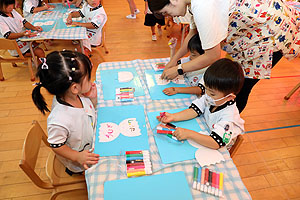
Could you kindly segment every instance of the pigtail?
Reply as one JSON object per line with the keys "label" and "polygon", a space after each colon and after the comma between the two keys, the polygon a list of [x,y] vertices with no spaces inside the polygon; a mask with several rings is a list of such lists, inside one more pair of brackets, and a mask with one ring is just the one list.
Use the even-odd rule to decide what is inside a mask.
{"label": "pigtail", "polygon": [[40,89],[41,91],[42,83],[37,83],[36,87],[33,89],[32,94],[32,99],[36,107],[45,115],[45,112],[50,112],[50,111],[47,106],[47,102],[46,104],[44,97],[42,95]]}

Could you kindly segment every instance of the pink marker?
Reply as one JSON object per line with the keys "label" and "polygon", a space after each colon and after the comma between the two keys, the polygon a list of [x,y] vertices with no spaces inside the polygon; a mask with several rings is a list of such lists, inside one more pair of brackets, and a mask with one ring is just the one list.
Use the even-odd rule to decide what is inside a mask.
{"label": "pink marker", "polygon": [[215,185],[216,189],[215,190],[215,194],[213,195],[218,196],[219,196],[219,175],[220,174],[216,173],[216,180]]}
{"label": "pink marker", "polygon": [[70,10],[70,2],[71,1],[67,0],[67,3]]}

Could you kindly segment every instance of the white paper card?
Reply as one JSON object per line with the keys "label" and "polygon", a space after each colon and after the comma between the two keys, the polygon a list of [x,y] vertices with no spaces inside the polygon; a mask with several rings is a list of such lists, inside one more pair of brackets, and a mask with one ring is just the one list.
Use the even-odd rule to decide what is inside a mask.
{"label": "white paper card", "polygon": [[221,153],[217,150],[212,149],[202,146],[200,147],[199,147],[195,154],[195,157],[197,161],[200,165],[201,167],[219,163],[222,161],[226,161],[225,160]]}

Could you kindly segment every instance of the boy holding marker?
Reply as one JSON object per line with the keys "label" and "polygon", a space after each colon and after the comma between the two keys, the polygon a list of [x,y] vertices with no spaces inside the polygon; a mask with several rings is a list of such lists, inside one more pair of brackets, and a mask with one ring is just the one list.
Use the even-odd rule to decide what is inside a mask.
{"label": "boy holding marker", "polygon": [[191,139],[204,146],[214,149],[218,149],[225,146],[230,147],[234,142],[237,136],[244,132],[244,120],[241,119],[235,102],[235,98],[242,86],[244,81],[244,75],[241,66],[237,63],[225,58],[217,61],[210,66],[206,71],[204,75],[205,94],[198,99],[194,100],[189,108],[180,112],[171,114],[166,112],[164,113],[163,117],[157,116],[158,120],[164,123],[169,123],[175,121],[182,121],[192,119],[203,114],[207,124],[211,132],[209,135],[204,135],[192,130],[177,127],[173,134],[178,140]]}

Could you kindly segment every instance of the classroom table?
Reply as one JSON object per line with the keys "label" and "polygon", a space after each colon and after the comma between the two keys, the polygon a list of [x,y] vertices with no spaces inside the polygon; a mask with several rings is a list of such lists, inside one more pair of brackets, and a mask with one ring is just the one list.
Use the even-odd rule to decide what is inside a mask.
{"label": "classroom table", "polygon": [[[37,36],[29,38],[27,37],[23,37],[19,39],[22,41],[29,41],[30,43],[30,48],[31,54],[34,55],[33,48],[32,50],[32,45],[31,45],[33,41],[37,41],[49,39],[68,40],[79,40],[80,42],[80,47],[82,52],[84,52],[83,45],[83,40],[88,38],[87,34],[86,29],[85,27],[81,27],[63,28],[59,27],[59,19],[66,18],[68,13],[72,10],[79,10],[75,8],[75,6],[70,9],[66,8],[68,7],[62,7],[64,6],[60,3],[51,3],[51,5],[57,6],[53,9],[39,12],[32,15],[28,20],[31,23],[37,21],[49,20],[50,21],[55,21],[54,25],[51,29],[46,32],[45,31],[41,32]],[[35,57],[36,56],[33,56],[35,66],[37,66],[37,61]]]}
{"label": "classroom table", "polygon": [[[192,95],[190,98],[180,99],[156,100],[151,100],[146,84],[146,80],[144,72],[145,70],[152,69],[151,64],[159,62],[168,62],[170,58],[164,58],[160,59],[136,60],[131,61],[109,62],[101,63],[98,67],[96,73],[96,82],[98,90],[98,103],[97,108],[110,106],[129,105],[137,104],[144,105],[145,112],[159,111],[180,108],[187,108],[196,97]],[[132,102],[117,102],[114,100],[104,100],[103,94],[101,85],[102,85],[100,77],[101,75],[100,70],[129,68],[130,67],[135,67],[143,86],[146,95],[138,97]],[[118,156],[100,157],[99,163],[85,171],[85,175],[87,184],[89,199],[94,200],[104,199],[104,182],[112,180],[123,179],[127,178],[126,173],[125,156]],[[183,171],[187,179],[194,199],[215,199],[217,197],[192,189],[193,166],[198,165],[196,159],[169,164],[164,164],[162,163],[148,119],[146,114],[146,123],[150,150],[153,175],[178,171]],[[219,150],[224,157],[225,161],[208,167],[210,169],[219,172],[224,172],[224,199],[252,199],[242,181],[238,171],[225,147]],[[201,129],[208,132],[208,128],[203,118],[199,117],[197,120]]]}

